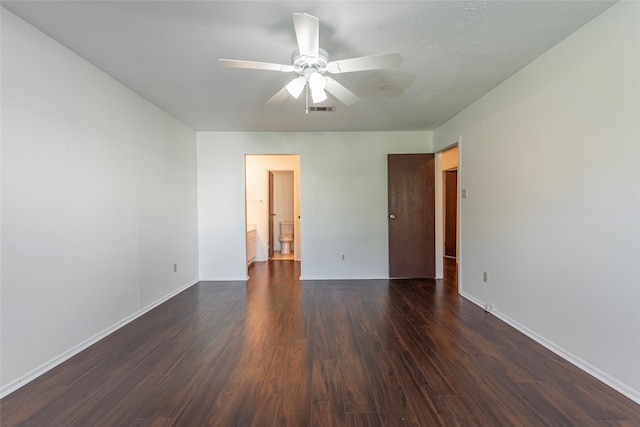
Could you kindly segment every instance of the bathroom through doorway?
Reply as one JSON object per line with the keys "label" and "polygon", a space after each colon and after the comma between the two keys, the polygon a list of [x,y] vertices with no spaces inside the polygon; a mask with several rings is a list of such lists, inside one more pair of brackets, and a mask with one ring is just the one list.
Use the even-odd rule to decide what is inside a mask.
{"label": "bathroom through doorway", "polygon": [[269,171],[269,185],[268,189],[269,193],[268,201],[269,221],[269,239],[268,243],[269,251],[269,259],[274,260],[295,260],[294,233],[294,214],[295,210],[294,205],[294,173],[292,169],[291,171]]}
{"label": "bathroom through doorway", "polygon": [[[255,236],[255,242],[247,241],[248,266],[255,261],[275,261],[284,260],[301,261],[300,205],[299,188],[299,155],[245,155],[246,222],[248,235]],[[253,258],[248,258],[253,251]]]}

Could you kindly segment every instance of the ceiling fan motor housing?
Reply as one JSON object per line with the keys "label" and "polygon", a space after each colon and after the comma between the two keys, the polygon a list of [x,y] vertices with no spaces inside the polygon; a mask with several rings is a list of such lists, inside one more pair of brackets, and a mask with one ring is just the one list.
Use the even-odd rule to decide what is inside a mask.
{"label": "ceiling fan motor housing", "polygon": [[316,71],[322,74],[326,72],[329,61],[328,53],[322,49],[318,49],[318,57],[310,57],[306,55],[301,55],[299,50],[295,50],[292,55],[291,60],[294,69],[298,74],[303,75],[307,74],[306,69],[311,69],[312,71]]}

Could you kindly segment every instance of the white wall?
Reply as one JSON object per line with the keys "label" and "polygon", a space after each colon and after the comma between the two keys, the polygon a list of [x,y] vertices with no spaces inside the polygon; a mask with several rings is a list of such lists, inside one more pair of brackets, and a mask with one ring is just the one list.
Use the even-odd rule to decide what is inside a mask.
{"label": "white wall", "polygon": [[[296,196],[299,182],[299,157],[295,155],[279,155],[253,156],[246,156],[247,224],[256,224],[256,230],[257,240],[255,261],[268,261],[268,171],[288,170],[293,171],[294,178],[292,192],[295,200],[291,200],[292,204],[292,213],[287,216],[291,220],[297,219],[299,208],[299,204]],[[302,237],[298,228],[294,233],[294,252],[296,259],[300,260],[299,244]],[[277,245],[274,249],[280,250],[280,244],[278,240],[279,230],[278,220],[276,218],[275,224],[274,240]],[[300,222],[295,220],[296,225]]]}
{"label": "white wall", "polygon": [[[622,2],[612,7],[435,131],[434,142],[436,151],[461,139],[461,188],[468,188],[468,197],[461,202],[460,290],[479,304],[492,304],[494,312],[585,369],[640,402],[640,32],[640,3]],[[488,283],[482,283],[482,271],[488,271]]]}
{"label": "white wall", "polygon": [[[300,154],[300,204],[302,247],[302,279],[336,278],[388,277],[387,190],[387,153],[432,152],[432,132],[313,132],[299,133],[237,132],[198,132],[198,182],[200,277],[204,280],[245,280],[246,276],[244,233],[245,229],[244,194],[244,154]],[[340,260],[340,254],[345,254],[345,261]]]}
{"label": "white wall", "polygon": [[[1,360],[2,394],[8,392],[78,351],[95,339],[145,308],[197,280],[197,192],[195,132],[119,84],[97,69],[2,8],[2,113],[2,145]],[[178,263],[178,272],[173,273],[173,263]]]}

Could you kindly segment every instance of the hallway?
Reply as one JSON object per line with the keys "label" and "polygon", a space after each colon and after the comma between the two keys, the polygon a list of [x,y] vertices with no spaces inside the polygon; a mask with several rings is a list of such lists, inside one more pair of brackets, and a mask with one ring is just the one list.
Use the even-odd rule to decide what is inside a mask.
{"label": "hallway", "polygon": [[302,426],[456,426],[575,426],[639,425],[640,407],[456,294],[456,263],[445,261],[445,280],[396,280],[298,281],[300,263],[289,261],[253,263],[248,282],[200,282],[0,401],[3,426],[70,426],[265,426],[279,425]]}

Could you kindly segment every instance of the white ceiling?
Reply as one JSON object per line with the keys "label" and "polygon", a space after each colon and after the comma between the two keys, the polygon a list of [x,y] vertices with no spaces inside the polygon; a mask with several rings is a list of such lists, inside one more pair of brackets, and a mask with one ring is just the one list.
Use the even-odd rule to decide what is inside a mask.
{"label": "white ceiling", "polygon": [[[2,5],[72,50],[114,78],[196,130],[304,131],[393,130],[431,130],[441,124],[613,4],[608,1],[286,1],[2,1]],[[292,79],[292,75],[279,72],[224,68],[217,65],[218,57],[289,64],[296,42],[291,16],[292,12],[306,12],[320,18],[320,47],[328,51],[332,60],[383,53],[400,52],[404,61],[398,69],[334,75],[337,80],[361,98],[356,104],[346,107],[331,97],[321,105],[337,105],[336,112],[305,114],[303,97],[274,106],[264,103]]]}

